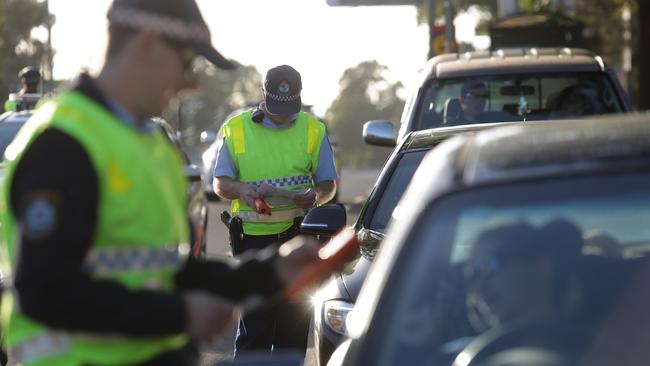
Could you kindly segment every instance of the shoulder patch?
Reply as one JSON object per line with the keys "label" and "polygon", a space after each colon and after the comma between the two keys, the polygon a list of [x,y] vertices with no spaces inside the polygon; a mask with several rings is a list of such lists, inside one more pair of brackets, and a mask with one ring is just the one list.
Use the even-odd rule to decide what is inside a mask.
{"label": "shoulder patch", "polygon": [[25,208],[23,220],[23,231],[25,236],[30,239],[37,240],[50,236],[56,230],[58,223],[58,206],[53,199],[43,196],[37,196],[30,200],[27,204]]}

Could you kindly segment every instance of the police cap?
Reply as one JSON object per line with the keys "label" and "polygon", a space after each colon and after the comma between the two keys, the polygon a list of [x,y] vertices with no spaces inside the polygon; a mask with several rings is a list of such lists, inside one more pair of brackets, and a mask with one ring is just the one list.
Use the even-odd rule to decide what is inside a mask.
{"label": "police cap", "polygon": [[236,66],[219,53],[211,44],[211,37],[208,27],[201,14],[195,0],[114,0],[107,14],[110,26],[118,26],[138,30],[150,30],[158,33],[179,45],[191,48],[195,53],[204,57],[216,66],[223,69],[232,69]]}

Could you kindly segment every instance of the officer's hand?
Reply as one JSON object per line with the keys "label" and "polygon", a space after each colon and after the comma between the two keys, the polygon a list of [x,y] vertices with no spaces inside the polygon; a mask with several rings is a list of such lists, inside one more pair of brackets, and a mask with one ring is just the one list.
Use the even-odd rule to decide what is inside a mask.
{"label": "officer's hand", "polygon": [[246,184],[241,184],[239,191],[239,197],[244,200],[249,207],[255,207],[255,199],[262,198],[258,190],[254,185]]}
{"label": "officer's hand", "polygon": [[304,192],[299,194],[294,195],[293,200],[296,205],[301,208],[306,209],[313,207],[316,201],[316,194],[313,189],[309,189]]}
{"label": "officer's hand", "polygon": [[199,291],[190,291],[183,295],[186,311],[186,331],[191,340],[197,343],[211,342],[225,330],[231,323],[234,305],[226,300],[205,292]]}
{"label": "officer's hand", "polygon": [[279,254],[278,258],[275,262],[276,273],[284,285],[289,285],[301,277],[310,266],[317,263],[321,260],[318,255],[319,243],[314,237],[298,236],[283,244],[279,249]]}

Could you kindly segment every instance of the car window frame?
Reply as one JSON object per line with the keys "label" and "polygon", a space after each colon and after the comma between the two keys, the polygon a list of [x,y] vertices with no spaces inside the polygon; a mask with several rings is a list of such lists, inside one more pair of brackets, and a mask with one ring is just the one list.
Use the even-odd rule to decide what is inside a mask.
{"label": "car window frame", "polygon": [[[358,340],[362,364],[389,365],[385,352],[362,352],[369,349],[384,350],[391,340],[389,334],[394,326],[383,319],[387,319],[385,314],[395,314],[399,306],[397,303],[404,299],[404,292],[396,292],[395,289],[404,289],[412,277],[410,265],[396,265],[396,263],[413,263],[414,258],[421,258],[420,246],[432,244],[418,239],[431,230],[424,221],[431,221],[431,211],[441,211],[433,214],[438,217],[442,211],[445,215],[450,211],[445,205],[450,199],[454,199],[459,194],[464,195],[497,186],[507,187],[512,185],[535,184],[546,182],[548,177],[538,179],[531,179],[514,181],[497,184],[487,184],[464,188],[453,189],[436,197],[425,205],[419,213],[407,232],[406,236],[398,240],[398,247],[390,268],[386,268],[382,289],[368,324],[368,328],[364,336]],[[650,178],[650,173],[638,166],[636,170],[619,172],[601,172],[582,174],[574,174],[552,178],[553,182],[568,183],[578,178],[612,178],[624,175],[631,175],[643,178]],[[451,258],[453,246],[449,243],[445,245],[436,245],[430,257],[436,260],[428,266],[442,272],[447,272],[452,266]],[[598,191],[613,190],[601,183]],[[444,236],[435,238],[439,242],[448,242]],[[408,365],[408,359],[400,358]],[[588,195],[581,190],[581,194]],[[396,353],[404,354],[400,350]]]}

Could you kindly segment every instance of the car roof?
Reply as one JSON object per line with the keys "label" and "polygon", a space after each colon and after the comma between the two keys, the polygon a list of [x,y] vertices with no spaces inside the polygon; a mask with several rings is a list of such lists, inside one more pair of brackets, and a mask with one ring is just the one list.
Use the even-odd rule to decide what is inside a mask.
{"label": "car roof", "polygon": [[425,80],[459,77],[542,72],[601,72],[606,70],[605,65],[601,57],[588,50],[573,48],[514,48],[512,49],[502,49],[490,51],[482,51],[440,55],[429,60],[425,66],[423,73]]}
{"label": "car roof", "polygon": [[429,152],[420,165],[412,180],[412,184],[399,205],[403,207],[418,207],[448,192],[479,186],[592,174],[605,174],[631,172],[650,169],[650,113],[629,115],[609,115],[586,120],[554,120],[519,123],[451,137]]}
{"label": "car roof", "polygon": [[18,112],[10,111],[4,113],[0,115],[0,123],[23,123],[27,121],[32,115],[34,111],[22,111]]}
{"label": "car roof", "polygon": [[408,134],[405,138],[401,148],[403,150],[408,150],[424,148],[428,148],[437,143],[452,136],[463,133],[480,131],[485,129],[499,126],[503,126],[515,124],[520,124],[523,122],[517,121],[515,122],[487,123],[462,125],[445,127],[439,127],[414,131]]}
{"label": "car roof", "polygon": [[520,125],[486,131],[474,135],[467,143],[471,144],[463,168],[462,178],[464,184],[476,184],[488,182],[535,178],[549,176],[579,174],[627,169],[638,169],[639,165],[650,166],[650,118],[646,113],[635,115],[613,115],[586,120],[564,121],[541,121],[526,127]]}

